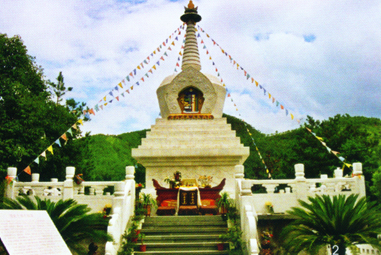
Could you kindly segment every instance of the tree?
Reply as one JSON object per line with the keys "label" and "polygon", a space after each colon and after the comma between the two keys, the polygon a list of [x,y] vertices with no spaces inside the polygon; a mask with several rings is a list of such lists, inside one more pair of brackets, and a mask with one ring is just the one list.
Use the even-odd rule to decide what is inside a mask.
{"label": "tree", "polygon": [[381,219],[380,206],[376,206],[374,202],[367,202],[365,197],[359,198],[357,194],[352,194],[348,196],[340,195],[331,197],[327,195],[312,197],[308,197],[309,203],[299,200],[301,207],[294,207],[287,213],[298,218],[296,220],[284,228],[281,234],[282,241],[282,245],[286,250],[292,254],[297,254],[301,251],[306,251],[314,254],[322,247],[329,245],[336,250],[338,249],[337,254],[344,255],[346,248],[359,244],[370,244],[374,247],[380,249],[381,243],[377,238],[377,234],[381,233]]}
{"label": "tree", "polygon": [[50,82],[51,90],[53,91],[50,93],[56,97],[56,104],[58,104],[63,100],[62,97],[63,96],[65,95],[67,91],[72,91],[73,87],[70,87],[66,88],[64,82],[64,78],[62,74],[62,72],[60,72],[57,78],[57,83]]}
{"label": "tree", "polygon": [[[57,84],[44,79],[42,68],[36,64],[35,58],[28,55],[26,47],[19,36],[9,38],[4,34],[0,34],[0,178],[6,177],[6,167],[15,166],[21,171],[32,163],[34,159],[71,127],[77,121],[85,106],[84,103],[79,103],[72,99],[67,100],[65,106],[58,103],[62,101],[62,96],[72,88],[65,88],[62,72],[57,79]],[[57,165],[67,163],[68,159],[53,163],[49,159],[41,165],[32,165],[32,172],[45,172],[41,179],[46,180],[52,177],[58,177],[67,165]],[[69,138],[68,144],[74,139],[80,135],[80,131],[73,130],[73,136]],[[28,175],[19,173],[21,180],[30,179]],[[52,94],[57,98],[56,102],[52,101]],[[57,169],[61,172],[49,172],[53,169]],[[72,147],[72,153],[79,151]],[[55,152],[60,151],[56,147]]]}
{"label": "tree", "polygon": [[100,213],[89,213],[91,209],[86,205],[77,204],[77,203],[74,199],[61,200],[54,202],[46,198],[43,200],[36,196],[34,201],[30,196],[18,196],[15,200],[6,198],[4,200],[0,207],[2,209],[13,209],[36,210],[46,210],[64,240],[70,249],[75,251],[81,254],[85,254],[87,246],[81,246],[80,241],[84,239],[90,238],[95,242],[104,242],[105,240],[109,240],[113,239],[107,235],[106,231],[93,228],[96,226],[102,226],[106,228],[108,224],[108,220],[104,219]]}

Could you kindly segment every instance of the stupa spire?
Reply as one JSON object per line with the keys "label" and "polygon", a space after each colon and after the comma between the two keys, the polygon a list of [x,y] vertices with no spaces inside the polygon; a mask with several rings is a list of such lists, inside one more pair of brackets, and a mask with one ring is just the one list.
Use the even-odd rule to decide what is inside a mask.
{"label": "stupa spire", "polygon": [[201,67],[197,42],[195,24],[201,20],[201,16],[197,12],[197,7],[194,6],[192,0],[189,1],[188,7],[185,7],[185,13],[181,16],[181,20],[187,24],[184,51],[182,63],[182,70],[190,66],[191,66],[200,72]]}

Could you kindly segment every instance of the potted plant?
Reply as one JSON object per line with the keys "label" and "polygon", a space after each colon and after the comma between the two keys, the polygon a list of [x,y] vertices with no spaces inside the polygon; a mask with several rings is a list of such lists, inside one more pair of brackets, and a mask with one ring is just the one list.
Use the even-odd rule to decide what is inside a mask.
{"label": "potted plant", "polygon": [[146,209],[146,216],[150,216],[151,212],[151,209],[156,208],[157,204],[157,203],[156,199],[153,198],[151,194],[149,194],[141,193],[142,201],[143,208]]}
{"label": "potted plant", "polygon": [[180,171],[176,171],[174,174],[174,178],[176,182],[180,182],[181,180],[181,172]]}
{"label": "potted plant", "polygon": [[227,214],[230,203],[230,199],[231,201],[229,194],[227,192],[223,192],[222,191],[221,196],[218,200],[217,205],[224,220],[227,219],[226,213]]}
{"label": "potted plant", "polygon": [[274,212],[274,208],[271,202],[270,201],[266,201],[268,202],[265,202],[265,204],[267,212],[273,214]]}
{"label": "potted plant", "polygon": [[219,235],[219,241],[221,242],[217,243],[217,247],[219,251],[220,251],[224,250],[225,246],[226,245],[224,244],[229,242],[229,237],[227,233],[225,234],[223,234]]}
{"label": "potted plant", "polygon": [[242,251],[244,244],[243,246],[242,236],[242,232],[239,226],[233,225],[232,227],[228,228],[226,234],[223,234],[219,236],[219,237],[222,242],[223,243],[228,242],[230,247],[230,250],[241,251]]}
{"label": "potted plant", "polygon": [[140,251],[145,252],[146,250],[146,245],[144,243],[145,234],[141,233],[139,235],[140,242],[141,240],[141,245],[139,247]]}
{"label": "potted plant", "polygon": [[112,206],[111,204],[106,204],[103,210],[102,215],[103,213],[103,218],[105,218],[109,216],[111,212]]}

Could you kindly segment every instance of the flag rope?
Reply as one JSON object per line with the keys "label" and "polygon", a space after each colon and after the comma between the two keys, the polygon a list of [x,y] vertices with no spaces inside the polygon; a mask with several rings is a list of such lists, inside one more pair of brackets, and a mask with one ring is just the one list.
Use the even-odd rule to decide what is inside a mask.
{"label": "flag rope", "polygon": [[[204,44],[202,49],[204,49],[207,56],[208,54],[209,56],[209,60],[211,61],[212,66],[215,71],[217,75],[217,77],[220,77],[221,81],[221,82],[226,89],[227,94],[228,95],[226,96],[231,98],[231,103],[235,105],[233,106],[236,107],[236,111],[237,111],[242,122],[244,123],[246,130],[248,133],[251,139],[253,144],[255,147],[262,164],[264,165],[264,168],[267,174],[269,179],[272,179],[272,176],[261,154],[259,149],[256,144],[255,140],[248,127],[247,123],[243,120],[236,104],[234,101],[232,96],[227,88],[225,83],[223,83],[223,80],[219,72],[215,62],[213,60],[212,56],[210,56],[207,47],[203,42],[202,38],[200,44]],[[200,34],[196,37],[201,38]]]}
{"label": "flag rope", "polygon": [[[85,118],[91,119],[90,114],[95,115],[94,108],[97,113],[99,109],[103,110],[103,106],[107,106],[107,104],[112,102],[115,98],[119,102],[119,95],[122,95],[124,98],[124,92],[130,93],[129,89],[133,90],[134,85],[139,85],[140,79],[143,83],[145,75],[148,79],[149,77],[148,72],[153,73],[152,69],[156,70],[156,65],[154,64],[149,71],[140,78],[136,83],[123,92],[117,96],[113,96],[113,91],[119,91],[119,87],[124,90],[123,85],[127,86],[126,79],[129,83],[137,73],[136,69],[141,70],[144,68],[144,64],[148,65],[151,60],[150,55],[153,61],[153,56],[156,55],[156,51],[159,52],[164,47],[168,44],[167,50],[161,55],[160,59],[156,62],[157,66],[160,66],[160,60],[165,61],[164,60],[164,56],[168,57],[167,51],[172,51],[171,45],[175,46],[175,40],[178,41],[178,36],[181,35],[181,30],[184,30],[184,25],[182,24],[168,37],[145,59],[129,74],[111,90],[92,108],[83,111],[84,118],[79,118],[73,125],[52,143],[41,153],[33,160],[21,171],[17,174],[16,179],[23,172],[32,175],[31,166],[32,163],[37,163],[39,166],[39,157],[47,158],[46,151],[49,151],[53,156],[53,145],[56,144],[60,147],[62,147],[60,140],[61,138],[67,141],[67,133],[70,133],[72,136],[72,128],[77,130],[77,123],[82,125]],[[110,95],[114,98],[107,102],[105,98]],[[8,175],[6,178],[9,181],[13,181]],[[167,42],[172,39],[170,44]],[[180,55],[182,55],[181,52],[180,50]],[[100,101],[102,103],[100,106]]]}

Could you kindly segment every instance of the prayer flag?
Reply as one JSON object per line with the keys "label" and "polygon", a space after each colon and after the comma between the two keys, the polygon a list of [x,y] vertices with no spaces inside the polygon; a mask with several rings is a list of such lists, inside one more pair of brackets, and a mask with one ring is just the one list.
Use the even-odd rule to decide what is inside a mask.
{"label": "prayer flag", "polygon": [[67,137],[65,132],[62,136],[61,134],[61,138],[66,141],[69,139]]}
{"label": "prayer flag", "polygon": [[30,166],[27,166],[23,171],[28,174],[31,175],[31,170]]}
{"label": "prayer flag", "polygon": [[52,155],[53,153],[53,148],[51,144],[47,149],[47,150],[51,152]]}

